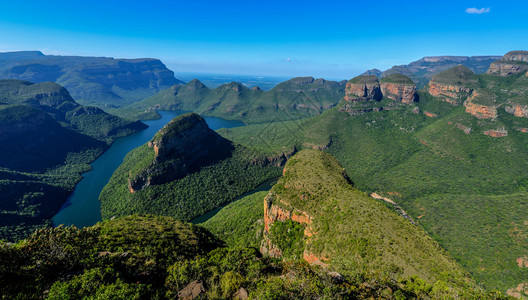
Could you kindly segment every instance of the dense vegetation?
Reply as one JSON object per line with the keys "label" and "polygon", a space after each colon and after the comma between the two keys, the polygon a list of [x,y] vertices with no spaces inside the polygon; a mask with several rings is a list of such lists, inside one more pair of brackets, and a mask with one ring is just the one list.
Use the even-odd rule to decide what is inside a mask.
{"label": "dense vegetation", "polygon": [[142,129],[146,126],[139,122],[133,122],[110,115],[97,108],[81,106],[73,100],[64,88],[52,82],[34,84],[29,82],[17,80],[0,80],[0,154],[0,194],[0,238],[12,241],[26,236],[38,228],[50,224],[49,220],[58,210],[81,178],[80,174],[89,170],[89,163],[102,153],[113,139]]}
{"label": "dense vegetation", "polygon": [[[259,159],[267,159],[262,154],[256,151],[230,142],[208,128],[203,119],[195,114],[186,114],[176,118],[159,131],[150,142],[128,153],[123,162],[114,173],[100,195],[102,215],[103,219],[135,213],[152,213],[171,216],[181,220],[187,221],[229,202],[253,189],[262,183],[280,175],[281,166],[271,163],[258,163]],[[138,181],[145,182],[146,185],[139,184],[140,188],[130,191],[137,185],[131,184]],[[177,173],[184,168],[188,169],[185,174]]]}
{"label": "dense vegetation", "polygon": [[185,85],[176,85],[142,101],[121,109],[119,113],[126,116],[133,116],[143,118],[152,118],[156,110],[181,110],[194,111],[203,115],[219,117],[232,120],[241,120],[247,123],[255,123],[272,122],[282,120],[300,119],[316,115],[336,105],[344,95],[345,82],[327,81],[323,79],[315,79],[311,77],[301,77],[282,82],[267,92],[257,88],[250,89],[240,83],[234,82],[222,85],[214,89],[210,89],[197,80],[192,81]]}
{"label": "dense vegetation", "polygon": [[[435,283],[443,277],[458,281],[463,285],[467,284],[464,271],[451,259],[445,256],[442,250],[421,230],[403,218],[394,213],[372,198],[353,188],[343,169],[335,158],[321,151],[305,150],[298,153],[288,161],[284,169],[284,174],[270,192],[268,202],[286,211],[297,210],[311,217],[308,231],[314,234],[307,236],[306,247],[301,244],[301,253],[304,249],[318,257],[326,257],[330,265],[345,274],[380,272],[397,276],[402,275],[407,276],[418,275],[429,283]],[[271,241],[283,251],[295,253],[301,241],[298,236],[299,231],[302,237],[304,231],[291,224],[274,222],[270,231]],[[280,244],[289,245],[286,249]]]}
{"label": "dense vegetation", "polygon": [[[528,269],[517,266],[516,261],[528,251],[526,244],[513,241],[511,235],[520,228],[524,203],[515,200],[508,206],[496,205],[503,199],[516,199],[526,193],[528,152],[526,135],[517,128],[528,128],[528,119],[515,117],[500,108],[497,120],[480,120],[465,112],[463,107],[456,107],[436,99],[422,91],[418,105],[422,112],[434,113],[436,118],[415,113],[414,105],[404,106],[397,110],[374,112],[354,117],[345,112],[340,112],[338,107],[310,119],[271,124],[255,125],[219,131],[223,136],[243,145],[249,145],[267,151],[278,151],[284,147],[310,148],[315,147],[328,151],[342,163],[358,189],[369,193],[376,191],[394,200],[414,217],[430,234],[481,282],[488,288],[500,288],[505,291],[522,283],[527,276]],[[505,78],[479,74],[476,78],[484,88],[492,88],[499,99],[503,97],[498,91],[523,87],[519,82],[527,79],[518,75]],[[484,135],[484,131],[504,127],[508,132],[508,136],[495,138]],[[472,217],[468,217],[467,211],[454,211],[453,207],[462,206],[468,210],[474,199],[489,199],[471,207]],[[458,203],[447,210],[449,214],[441,211],[452,203]],[[497,221],[497,215],[503,216],[504,220]]]}
{"label": "dense vegetation", "polygon": [[216,236],[225,241],[229,247],[259,247],[262,238],[263,222],[263,200],[268,191],[262,191],[244,197],[229,204],[219,210],[218,213],[200,225],[208,229]]}
{"label": "dense vegetation", "polygon": [[[209,299],[229,299],[237,295],[247,295],[254,299],[366,299],[377,298],[396,299],[440,297],[451,297],[449,289],[430,286],[417,276],[396,281],[379,275],[355,277],[344,276],[299,262],[284,262],[263,256],[254,248],[224,248],[224,244],[204,229],[166,217],[148,216],[132,216],[100,223],[92,227],[81,229],[60,227],[43,229],[36,232],[26,240],[14,244],[0,243],[0,299],[173,299],[179,296],[190,295],[192,288],[198,286],[198,296]],[[502,299],[500,294],[468,289],[461,295],[466,299]]]}

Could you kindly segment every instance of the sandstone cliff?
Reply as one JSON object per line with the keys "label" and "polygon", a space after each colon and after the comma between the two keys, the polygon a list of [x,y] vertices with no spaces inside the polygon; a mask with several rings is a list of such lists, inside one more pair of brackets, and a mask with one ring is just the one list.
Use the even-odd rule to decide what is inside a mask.
{"label": "sandstone cliff", "polygon": [[384,97],[407,104],[419,101],[418,100],[418,95],[416,91],[416,86],[412,80],[406,76],[399,74],[391,74],[381,79],[380,82],[381,91]]}
{"label": "sandstone cliff", "polygon": [[[406,76],[399,74],[393,74],[381,79],[381,83],[375,75],[361,75],[354,78],[347,82],[342,106],[340,107],[340,111],[345,111],[352,115],[361,115],[368,112],[397,109],[401,108],[401,104],[409,104],[418,101],[418,95],[416,91],[416,85]],[[384,98],[394,100],[395,102],[379,102]]]}
{"label": "sandstone cliff", "polygon": [[501,76],[506,76],[523,73],[527,72],[528,68],[528,51],[511,51],[504,55],[501,59],[496,61],[491,64],[486,74],[492,75]]}
{"label": "sandstone cliff", "polygon": [[150,155],[144,163],[145,166],[135,171],[130,172],[128,180],[128,189],[133,193],[149,186],[166,183],[182,177],[191,172],[195,171],[204,165],[229,155],[234,146],[208,127],[204,119],[197,114],[191,113],[175,118],[159,131],[148,144]]}
{"label": "sandstone cliff", "polygon": [[480,89],[473,91],[472,95],[463,103],[466,108],[466,112],[471,114],[480,119],[496,119],[498,115],[497,111],[498,107],[496,95],[490,91],[486,89]]}
{"label": "sandstone cliff", "polygon": [[345,101],[364,101],[373,100],[378,101],[382,99],[383,97],[380,86],[377,76],[373,75],[361,75],[363,76],[358,76],[348,81],[346,85],[345,92]]}
{"label": "sandstone cliff", "polygon": [[461,65],[458,66],[433,76],[428,84],[427,89],[431,95],[454,105],[460,105],[470,96],[477,84],[477,80],[473,72],[467,68]]}

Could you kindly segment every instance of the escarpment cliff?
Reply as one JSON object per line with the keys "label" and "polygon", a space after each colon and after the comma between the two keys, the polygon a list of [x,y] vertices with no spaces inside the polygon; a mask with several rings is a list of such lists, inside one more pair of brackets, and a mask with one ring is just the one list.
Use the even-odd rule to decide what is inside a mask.
{"label": "escarpment cliff", "polygon": [[473,91],[472,95],[463,103],[466,108],[466,112],[471,114],[480,119],[496,119],[498,116],[498,110],[497,98],[495,94],[490,91],[486,89],[480,89]]}
{"label": "escarpment cliff", "polygon": [[[399,74],[393,74],[378,80],[376,75],[361,75],[354,78],[347,82],[345,92],[344,103],[340,110],[345,111],[352,115],[360,115],[367,112],[378,111],[385,109],[389,110],[397,108],[399,104],[409,104],[418,101],[418,95],[416,91],[416,85],[406,76]],[[379,103],[384,98],[394,100],[394,102]]]}
{"label": "escarpment cliff", "polygon": [[25,80],[33,82],[55,82],[67,88],[73,97],[81,103],[99,106],[103,108],[114,107],[133,102],[152,95],[175,84],[182,82],[174,78],[174,73],[168,69],[160,60],[148,58],[134,59],[118,59],[103,57],[60,56],[46,55],[37,51],[15,52],[0,53],[0,76],[3,78]]}
{"label": "escarpment cliff", "polygon": [[147,166],[136,172],[130,172],[128,180],[128,188],[132,193],[145,188],[151,185],[163,184],[180,178],[191,172],[195,171],[201,166],[226,157],[233,149],[233,145],[208,127],[204,119],[197,114],[191,113],[180,116],[174,119],[161,129],[148,144],[150,156]]}
{"label": "escarpment cliff", "polygon": [[472,93],[477,81],[473,72],[467,68],[461,65],[457,66],[434,76],[432,78],[428,84],[427,90],[432,96],[437,97],[441,100],[449,103],[453,105],[461,105],[467,97]]}
{"label": "escarpment cliff", "polygon": [[528,71],[528,51],[511,51],[506,54],[500,59],[492,63],[486,73],[490,75],[502,76],[506,76],[524,73]]}
{"label": "escarpment cliff", "polygon": [[373,75],[361,75],[363,76],[358,76],[348,81],[346,85],[345,92],[345,101],[353,102],[354,101],[362,101],[373,100],[378,101],[382,99],[383,97],[380,86],[377,76]]}
{"label": "escarpment cliff", "polygon": [[380,82],[381,91],[384,97],[407,104],[419,101],[418,100],[418,95],[416,91],[416,86],[412,80],[406,76],[399,74],[391,74],[381,79]]}

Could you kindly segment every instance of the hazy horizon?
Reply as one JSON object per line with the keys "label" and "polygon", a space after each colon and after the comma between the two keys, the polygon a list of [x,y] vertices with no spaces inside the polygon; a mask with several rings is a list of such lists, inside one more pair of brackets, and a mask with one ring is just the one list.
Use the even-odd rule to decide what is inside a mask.
{"label": "hazy horizon", "polygon": [[0,51],[38,50],[51,55],[105,56],[119,58],[151,57],[160,59],[174,72],[234,74],[289,77],[308,76],[336,79],[347,79],[373,68],[384,70],[396,65],[408,64],[425,56],[451,55],[456,56],[502,55],[509,51],[528,49],[528,25],[524,20],[524,13],[528,8],[526,1],[445,1],[441,4],[413,1],[398,3],[386,1],[371,2],[337,1],[325,3],[310,1],[298,1],[255,3],[240,1],[217,2],[213,1],[190,2],[170,1],[106,1],[96,0],[86,3],[28,0],[23,7],[14,2],[0,2]]}

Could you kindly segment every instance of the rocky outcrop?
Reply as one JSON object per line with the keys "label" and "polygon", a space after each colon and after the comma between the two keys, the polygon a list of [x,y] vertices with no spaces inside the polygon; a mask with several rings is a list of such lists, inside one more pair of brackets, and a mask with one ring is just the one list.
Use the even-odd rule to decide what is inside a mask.
{"label": "rocky outcrop", "polygon": [[185,300],[202,299],[200,298],[205,297],[205,293],[206,291],[204,285],[204,283],[200,280],[195,280],[178,292],[178,299]]}
{"label": "rocky outcrop", "polygon": [[429,56],[413,62],[407,65],[398,65],[382,72],[378,76],[383,78],[391,74],[402,74],[407,76],[420,88],[426,85],[434,75],[454,67],[458,65],[462,65],[468,68],[476,74],[484,73],[489,67],[491,63],[501,58],[501,56],[474,56],[470,57],[466,56]]}
{"label": "rocky outcrop", "polygon": [[393,100],[408,104],[412,103],[417,101],[418,97],[416,91],[416,86],[413,84],[403,84],[386,82],[382,82],[380,85],[383,96]]}
{"label": "rocky outcrop", "polygon": [[427,86],[429,94],[453,105],[460,105],[469,97],[478,84],[478,81],[473,72],[469,69],[459,64],[458,66],[442,72],[432,77]]}
{"label": "rocky outcrop", "polygon": [[260,166],[275,166],[279,167],[284,165],[288,159],[290,157],[296,153],[297,151],[296,147],[293,147],[293,149],[274,156],[263,157],[259,157],[255,158],[250,161],[250,164]]}
{"label": "rocky outcrop", "polygon": [[[399,74],[394,74],[382,79],[381,83],[375,75],[361,75],[354,78],[347,82],[345,92],[344,102],[340,108],[340,111],[345,111],[352,115],[361,115],[370,112],[375,112],[383,110],[387,110],[400,109],[401,103],[406,104],[418,101],[418,95],[416,92],[416,87],[412,81],[406,76]],[[385,98],[383,97],[397,101],[394,103],[386,103],[382,106],[377,102]]]}
{"label": "rocky outcrop", "polygon": [[510,103],[504,107],[506,112],[512,114],[517,117],[521,117],[528,118],[528,106],[518,104]]}
{"label": "rocky outcrop", "polygon": [[501,59],[496,61],[491,64],[486,74],[492,75],[499,76],[506,76],[523,73],[528,70],[528,51],[511,51],[504,55]]}
{"label": "rocky outcrop", "polygon": [[[471,114],[480,119],[496,119],[498,115],[497,108],[499,107],[496,105],[486,105],[475,103],[482,95],[478,91],[474,91],[471,97],[470,97],[463,103],[466,108],[466,112]],[[486,97],[495,97],[491,94]]]}
{"label": "rocky outcrop", "polygon": [[[282,202],[271,192],[264,198],[264,231],[263,240],[261,244],[261,252],[266,253],[273,257],[282,257],[282,250],[273,244],[269,236],[271,226],[276,222],[283,222],[289,220],[305,225],[304,235],[307,240],[307,244],[310,243],[309,238],[317,233],[311,228],[312,221],[312,217],[305,212],[289,206],[289,204]],[[323,266],[327,265],[323,262],[329,260],[326,257],[317,255],[305,249],[303,253],[303,259],[311,264],[318,264]]]}
{"label": "rocky outcrop", "polygon": [[500,76],[506,76],[518,74],[526,72],[528,69],[528,65],[523,65],[515,63],[499,60],[500,61],[493,62],[487,72],[487,74],[491,75]]}
{"label": "rocky outcrop", "polygon": [[493,137],[503,137],[508,135],[508,131],[504,128],[499,128],[501,129],[494,130],[490,130],[484,131],[484,134]]}
{"label": "rocky outcrop", "polygon": [[430,112],[424,111],[424,115],[428,116],[427,117],[435,118],[438,116],[435,114]]}
{"label": "rocky outcrop", "polygon": [[229,154],[233,147],[231,143],[223,138],[214,131],[209,128],[203,118],[196,114],[190,113],[175,118],[161,129],[148,144],[149,151],[152,151],[152,159],[148,166],[143,169],[136,174],[130,174],[128,181],[128,185],[129,191],[133,193],[152,185],[161,184],[169,182],[180,178],[204,165]]}
{"label": "rocky outcrop", "polygon": [[453,105],[460,105],[463,101],[463,99],[469,95],[473,90],[472,88],[468,88],[463,86],[449,85],[444,84],[435,82],[431,80],[428,85],[428,91],[432,96],[440,98],[440,99]]}
{"label": "rocky outcrop", "polygon": [[528,51],[511,51],[507,53],[506,53],[502,59],[506,61],[524,62],[528,63]]}
{"label": "rocky outcrop", "polygon": [[345,101],[351,102],[358,101],[364,101],[373,100],[378,101],[382,99],[383,97],[380,86],[377,76],[373,75],[362,75],[354,78],[347,82],[345,90]]}

